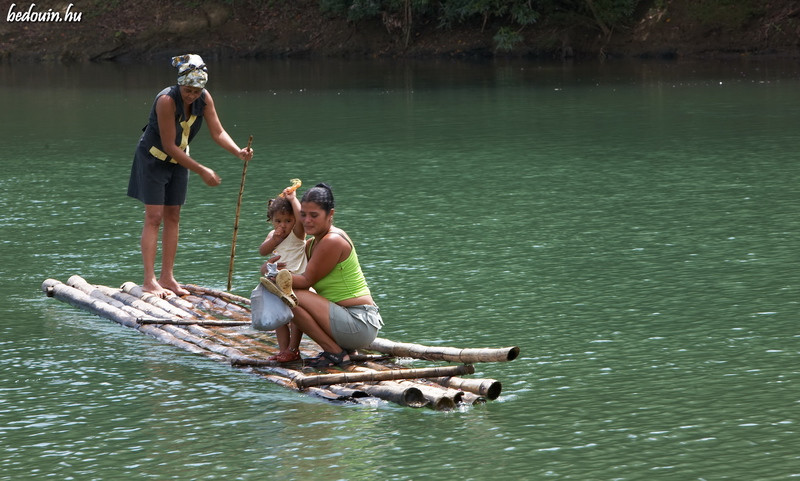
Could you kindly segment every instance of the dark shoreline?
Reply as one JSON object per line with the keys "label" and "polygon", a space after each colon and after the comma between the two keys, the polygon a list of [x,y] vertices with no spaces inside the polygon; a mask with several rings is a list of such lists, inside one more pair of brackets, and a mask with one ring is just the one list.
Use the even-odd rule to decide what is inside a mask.
{"label": "dark shoreline", "polygon": [[[269,3],[211,1],[166,6],[156,0],[131,1],[126,4],[87,0],[88,4],[71,2],[61,13],[34,3],[11,4],[0,22],[0,64],[25,63],[49,63],[64,64],[94,62],[136,63],[154,61],[179,52],[194,52],[214,60],[296,58],[309,59],[433,59],[482,60],[503,58],[541,61],[560,60],[584,61],[630,59],[653,60],[729,60],[741,58],[800,59],[800,9],[790,2],[771,2],[745,22],[726,24],[717,18],[699,19],[692,0],[643,1],[629,25],[606,35],[590,25],[564,27],[537,23],[524,32],[524,40],[509,51],[498,51],[492,36],[498,26],[460,25],[445,29],[428,20],[421,20],[414,24],[414,36],[408,43],[376,19],[353,22],[319,13],[318,0],[298,0]],[[41,17],[39,22],[30,21],[32,16]],[[73,21],[65,21],[68,13]]]}

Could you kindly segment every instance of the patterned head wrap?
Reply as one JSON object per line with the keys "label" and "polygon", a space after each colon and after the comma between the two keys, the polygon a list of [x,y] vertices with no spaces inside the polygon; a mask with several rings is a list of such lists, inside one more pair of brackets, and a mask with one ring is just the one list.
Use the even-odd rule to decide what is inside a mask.
{"label": "patterned head wrap", "polygon": [[179,56],[172,57],[172,65],[178,69],[178,76],[177,83],[180,85],[201,88],[205,88],[208,78],[207,68],[201,57],[195,54],[188,54]]}

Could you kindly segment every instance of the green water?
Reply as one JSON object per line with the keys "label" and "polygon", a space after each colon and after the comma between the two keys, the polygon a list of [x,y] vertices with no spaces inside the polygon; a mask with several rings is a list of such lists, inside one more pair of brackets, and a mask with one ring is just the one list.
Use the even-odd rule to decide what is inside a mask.
{"label": "green water", "polygon": [[[233,291],[247,296],[260,264],[257,248],[266,233],[265,201],[297,176],[308,186],[326,180],[337,196],[336,223],[354,237],[367,278],[387,322],[382,336],[399,341],[462,347],[520,346],[522,355],[511,363],[476,365],[477,375],[502,381],[502,397],[485,405],[445,413],[379,404],[368,406],[337,405],[290,391],[233,368],[187,353],[42,295],[42,280],[80,274],[91,282],[114,286],[142,279],[138,243],[144,210],[125,194],[132,153],[156,92],[173,81],[173,69],[165,65],[5,66],[0,67],[0,241],[0,364],[0,479],[233,479],[364,480],[369,479],[774,480],[800,477],[798,438],[800,388],[798,235],[800,93],[797,66],[752,63],[595,65],[257,62],[225,64],[210,61],[212,91],[224,126],[242,146],[253,133],[256,156],[249,165],[238,236]],[[175,273],[181,281],[225,289],[241,164],[200,133],[191,153],[221,174],[223,185],[211,189],[192,176]]]}

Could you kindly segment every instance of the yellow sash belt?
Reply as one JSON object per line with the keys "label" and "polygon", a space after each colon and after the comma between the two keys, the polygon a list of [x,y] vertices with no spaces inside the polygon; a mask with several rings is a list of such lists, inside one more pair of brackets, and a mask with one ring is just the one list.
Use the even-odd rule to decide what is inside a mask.
{"label": "yellow sash belt", "polygon": [[[188,145],[190,130],[197,117],[195,115],[191,115],[187,121],[179,122],[182,129],[180,149],[188,153]],[[175,159],[170,157],[160,149],[153,145],[149,150],[149,153],[155,157],[163,161],[168,161],[171,163],[177,164],[178,163]]]}

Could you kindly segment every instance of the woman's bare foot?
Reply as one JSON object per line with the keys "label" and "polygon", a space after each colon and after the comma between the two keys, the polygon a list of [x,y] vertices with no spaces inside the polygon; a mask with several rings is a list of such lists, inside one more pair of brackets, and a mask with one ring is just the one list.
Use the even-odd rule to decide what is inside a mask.
{"label": "woman's bare foot", "polygon": [[157,282],[153,280],[154,281],[144,282],[142,286],[142,290],[157,296],[163,299],[169,296],[175,294],[170,290],[166,289]]}
{"label": "woman's bare foot", "polygon": [[181,287],[179,283],[173,278],[171,279],[160,279],[158,282],[162,288],[170,291],[179,296],[189,295],[190,293],[189,291]]}

